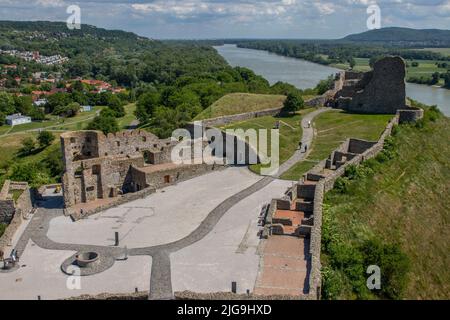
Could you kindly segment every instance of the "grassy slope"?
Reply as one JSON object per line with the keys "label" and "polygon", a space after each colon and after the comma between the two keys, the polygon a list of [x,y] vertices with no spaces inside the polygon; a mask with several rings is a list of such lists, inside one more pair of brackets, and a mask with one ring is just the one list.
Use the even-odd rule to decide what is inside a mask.
{"label": "grassy slope", "polygon": [[[241,129],[245,130],[250,129],[273,129],[277,121],[281,121],[280,134],[280,164],[289,159],[294,153],[298,147],[298,144],[301,139],[303,132],[301,125],[302,114],[303,115],[310,112],[314,109],[301,110],[298,114],[290,117],[274,117],[270,116],[257,118],[246,121],[233,124],[222,128],[223,129]],[[255,172],[259,173],[261,165],[253,165],[249,168]],[[269,138],[268,148],[270,148],[270,133]]]}
{"label": "grassy slope", "polygon": [[279,107],[281,107],[286,97],[282,95],[267,95],[259,94],[237,93],[232,93],[223,97],[206,109],[195,118],[195,120],[201,120],[219,117],[221,116],[239,114],[254,111],[269,109]]}
{"label": "grassy slope", "polygon": [[120,128],[123,129],[127,129],[130,124],[135,120],[136,120],[136,115],[135,117],[134,113],[136,109],[136,104],[134,103],[130,104],[129,104],[124,107],[126,113],[124,117],[118,119],[118,123]]}
{"label": "grassy slope", "polygon": [[348,138],[356,138],[374,141],[378,139],[389,121],[394,116],[390,115],[371,115],[351,114],[336,110],[332,110],[317,117],[314,123],[317,135],[315,137],[311,151],[306,161],[297,164],[282,176],[283,179],[292,180],[297,180],[317,163],[327,157],[333,149],[337,147]]}
{"label": "grassy slope", "polygon": [[[450,299],[450,272],[448,268],[450,264],[449,246],[450,232],[449,224],[450,216],[450,152],[450,119],[444,118],[435,123],[431,123],[423,129],[402,126],[396,138],[398,157],[383,164],[374,176],[358,182],[350,196],[332,192],[328,194],[326,202],[331,206],[330,213],[333,217],[339,231],[344,238],[352,242],[361,240],[368,234],[392,243],[399,243],[402,249],[408,256],[411,262],[411,271],[408,276],[409,280],[404,298],[415,299]],[[348,294],[340,298],[349,298]]]}

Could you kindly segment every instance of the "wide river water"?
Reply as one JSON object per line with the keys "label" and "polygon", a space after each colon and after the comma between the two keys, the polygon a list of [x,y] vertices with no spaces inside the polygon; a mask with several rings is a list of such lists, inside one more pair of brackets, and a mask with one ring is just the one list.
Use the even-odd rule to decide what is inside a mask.
{"label": "wide river water", "polygon": [[[314,88],[319,81],[325,79],[330,75],[335,74],[341,70],[334,68],[313,63],[299,59],[286,57],[264,51],[251,49],[239,48],[235,45],[216,46],[215,49],[227,60],[230,65],[235,66],[247,67],[256,73],[263,76],[272,84],[281,81],[295,85],[298,89]],[[448,116],[450,116],[450,90],[428,86],[407,83],[407,96],[413,99],[429,105],[436,105]]]}

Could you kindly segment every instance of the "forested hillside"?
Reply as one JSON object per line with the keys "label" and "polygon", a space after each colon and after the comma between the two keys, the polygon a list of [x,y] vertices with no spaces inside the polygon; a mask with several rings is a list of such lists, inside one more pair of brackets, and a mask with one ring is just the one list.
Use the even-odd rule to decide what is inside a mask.
{"label": "forested hillside", "polygon": [[361,42],[380,42],[389,43],[393,45],[407,45],[412,46],[416,45],[435,46],[450,46],[450,30],[427,29],[421,30],[408,28],[392,27],[372,30],[366,32],[347,36],[342,40]]}
{"label": "forested hillside", "polygon": [[[9,73],[11,80],[15,77],[28,78],[31,72],[52,70],[61,72],[65,81],[76,78],[103,80],[127,89],[127,96],[121,95],[122,104],[137,101],[136,115],[141,125],[163,137],[169,136],[173,129],[182,126],[227,93],[242,92],[273,94],[286,94],[290,93],[301,94],[299,90],[289,85],[281,84],[271,87],[265,79],[244,68],[233,68],[210,46],[195,42],[159,41],[140,37],[132,33],[120,31],[111,31],[82,24],[81,30],[68,30],[64,23],[50,22],[5,22],[0,22],[0,50],[38,51],[45,56],[58,54],[69,57],[69,61],[60,66],[38,66],[34,63],[22,61],[18,58],[5,55],[0,56],[0,64],[18,64],[17,70]],[[80,96],[75,97],[71,94],[58,94],[58,101],[63,101],[65,105],[74,101],[82,105],[85,101],[78,101]],[[19,88],[25,93],[35,89]],[[89,99],[95,103],[98,99]],[[108,126],[107,131],[115,127]]]}

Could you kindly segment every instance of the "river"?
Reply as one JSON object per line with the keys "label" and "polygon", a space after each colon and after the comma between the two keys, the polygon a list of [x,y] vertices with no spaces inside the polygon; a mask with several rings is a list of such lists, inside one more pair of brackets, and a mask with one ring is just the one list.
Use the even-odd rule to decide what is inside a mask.
{"label": "river", "polygon": [[[334,68],[313,63],[299,59],[286,57],[264,51],[251,49],[239,48],[235,45],[216,46],[215,49],[227,60],[230,65],[235,66],[247,67],[256,73],[263,76],[272,84],[281,81],[295,85],[298,89],[314,88],[319,81],[325,79],[330,75],[335,74],[341,70]],[[428,105],[436,105],[448,116],[450,116],[450,90],[428,86],[407,83],[407,96]]]}

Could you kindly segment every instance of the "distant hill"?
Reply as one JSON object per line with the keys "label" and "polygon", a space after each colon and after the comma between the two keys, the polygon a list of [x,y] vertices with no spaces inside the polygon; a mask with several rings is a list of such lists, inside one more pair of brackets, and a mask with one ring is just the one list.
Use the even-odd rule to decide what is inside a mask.
{"label": "distant hill", "polygon": [[373,42],[396,43],[416,45],[450,46],[450,30],[428,29],[419,30],[415,29],[394,27],[368,31],[363,33],[350,35],[341,40],[356,42]]}
{"label": "distant hill", "polygon": [[0,30],[5,31],[16,31],[39,33],[39,32],[56,35],[66,34],[72,36],[91,35],[100,38],[114,38],[131,39],[135,40],[143,37],[140,37],[133,33],[119,30],[109,30],[85,24],[82,24],[80,29],[69,30],[66,25],[66,22],[35,21],[0,21]]}

